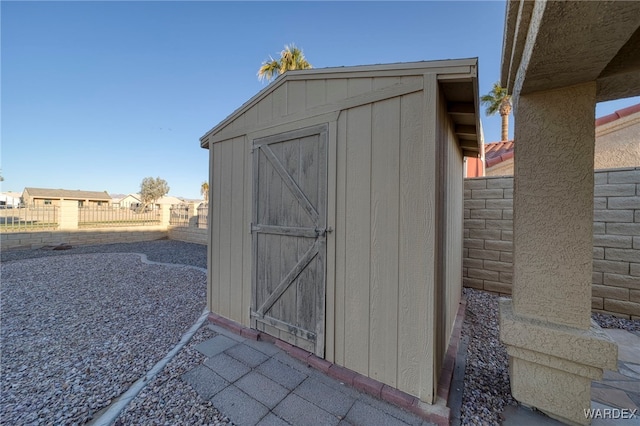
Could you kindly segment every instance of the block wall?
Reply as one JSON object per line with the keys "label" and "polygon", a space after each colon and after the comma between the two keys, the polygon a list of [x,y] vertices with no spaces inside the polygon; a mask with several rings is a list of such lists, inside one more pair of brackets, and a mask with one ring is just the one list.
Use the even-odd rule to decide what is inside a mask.
{"label": "block wall", "polygon": [[205,245],[207,244],[207,229],[202,229],[190,227],[136,226],[137,227],[110,228],[83,230],[28,232],[14,232],[0,234],[0,250],[25,249],[36,249],[46,246],[63,244],[78,245],[90,245],[150,241],[162,239],[171,239]]}
{"label": "block wall", "polygon": [[26,232],[13,232],[0,234],[0,250],[42,248],[40,247],[63,244],[78,245],[89,245],[145,241],[149,241],[168,238],[168,232],[166,227],[154,226],[156,227],[139,227],[113,228],[84,230],[58,231]]}
{"label": "block wall", "polygon": [[[608,313],[627,318],[640,319],[640,168],[626,168],[596,171],[594,175],[594,229],[592,307],[593,311]],[[502,294],[510,294],[512,281],[513,225],[513,177],[485,177],[465,179],[464,223],[463,280],[464,286]]]}
{"label": "block wall", "polygon": [[175,227],[171,226],[168,230],[169,239],[174,240],[199,244],[206,245],[208,240],[208,229],[199,228],[190,226],[191,227]]}

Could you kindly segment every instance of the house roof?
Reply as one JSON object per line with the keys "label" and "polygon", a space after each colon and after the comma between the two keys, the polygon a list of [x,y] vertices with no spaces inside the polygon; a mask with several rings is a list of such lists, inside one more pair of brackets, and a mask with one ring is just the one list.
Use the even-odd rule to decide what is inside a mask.
{"label": "house roof", "polygon": [[[399,77],[415,75],[420,76],[429,73],[436,75],[443,95],[447,102],[447,110],[454,124],[454,128],[460,144],[466,155],[477,156],[482,148],[482,132],[479,116],[479,97],[477,84],[478,70],[478,58],[457,59],[339,67],[287,71],[251,98],[200,138],[201,147],[209,149],[210,143],[233,137],[241,131],[245,133],[270,126],[264,123],[230,131],[231,123],[279,88],[291,81],[301,81],[365,77]],[[279,124],[296,121],[305,116],[329,112],[332,108],[340,111],[342,104],[326,102],[324,105],[293,112],[278,118]]]}
{"label": "house roof", "polygon": [[[514,140],[510,141],[505,141],[488,143],[484,145],[485,153],[485,164],[486,168],[489,168],[514,157]],[[595,128],[615,121],[633,114],[640,113],[640,103],[616,111],[612,113],[596,119],[595,122]]]}
{"label": "house roof", "polygon": [[[155,201],[155,204],[179,204],[183,202],[183,200],[179,198],[172,196],[164,196],[159,199]],[[138,202],[142,202],[142,198],[140,194],[136,193],[132,193],[121,199],[121,201],[125,199],[130,197],[138,201]]]}
{"label": "house roof", "polygon": [[624,117],[640,112],[640,103],[618,110],[613,113],[596,119],[595,123],[596,127],[612,122]]}
{"label": "house roof", "polygon": [[155,204],[160,204],[162,205],[167,204],[171,205],[175,204],[179,204],[183,203],[183,200],[173,196],[163,196],[163,197],[157,200]]}
{"label": "house roof", "polygon": [[35,197],[58,198],[62,199],[99,200],[111,201],[112,199],[106,191],[98,192],[100,191],[92,191],[74,190],[58,189],[38,188],[26,187],[25,189],[31,197]]}
{"label": "house roof", "polygon": [[485,163],[487,168],[491,167],[513,157],[514,153],[514,144],[513,139],[509,141],[505,141],[489,143],[484,145],[485,151]]}

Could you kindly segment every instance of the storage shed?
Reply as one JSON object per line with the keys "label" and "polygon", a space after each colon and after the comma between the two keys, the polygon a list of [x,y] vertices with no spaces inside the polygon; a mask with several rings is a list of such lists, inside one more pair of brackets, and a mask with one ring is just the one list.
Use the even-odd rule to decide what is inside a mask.
{"label": "storage shed", "polygon": [[477,156],[482,142],[478,113],[477,58],[291,71],[282,75],[201,138],[201,146],[210,150],[210,213],[208,307],[214,313],[306,349],[327,360],[415,396],[428,403],[433,402],[439,374],[459,302],[462,278],[463,202],[463,155]]}

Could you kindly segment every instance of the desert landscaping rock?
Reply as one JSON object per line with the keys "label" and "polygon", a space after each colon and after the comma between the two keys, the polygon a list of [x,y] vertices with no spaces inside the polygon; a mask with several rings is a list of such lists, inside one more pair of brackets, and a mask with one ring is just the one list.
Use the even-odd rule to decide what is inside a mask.
{"label": "desert landscaping rock", "polygon": [[[505,346],[499,341],[499,325],[498,296],[486,292],[465,288],[464,293],[467,299],[467,307],[461,335],[469,339],[464,378],[464,387],[460,417],[462,425],[492,425],[501,424],[503,410],[510,405],[518,405],[517,401],[511,396],[510,388],[508,358]],[[595,313],[591,316],[601,327],[623,329],[630,331],[640,331],[640,321],[622,319],[611,315]]]}
{"label": "desert landscaping rock", "polygon": [[[195,268],[145,264],[137,254],[98,253],[51,256],[2,263],[2,303],[0,339],[2,346],[0,416],[4,424],[85,424],[142,376],[171,349],[202,313],[206,299],[206,273]],[[39,253],[55,253],[39,249]]]}
{"label": "desert landscaping rock", "polygon": [[[2,356],[0,367],[0,424],[67,425],[91,424],[121,395],[171,350],[202,313],[206,299],[206,246],[167,240],[149,242],[116,244],[96,246],[77,246],[61,251],[33,249],[2,252],[1,320],[0,337]],[[499,340],[497,295],[466,288],[467,307],[462,335],[469,340],[460,417],[462,424],[480,425],[499,424],[505,407],[518,404],[510,395],[507,353]],[[212,402],[204,399],[181,377],[205,362],[208,357],[195,347],[217,335],[205,323],[156,377],[150,381],[117,418],[115,425],[222,425],[233,421],[219,412]],[[603,327],[640,331],[640,321],[631,321],[595,313],[592,317]],[[159,264],[144,263],[140,254],[145,254],[148,260]]]}

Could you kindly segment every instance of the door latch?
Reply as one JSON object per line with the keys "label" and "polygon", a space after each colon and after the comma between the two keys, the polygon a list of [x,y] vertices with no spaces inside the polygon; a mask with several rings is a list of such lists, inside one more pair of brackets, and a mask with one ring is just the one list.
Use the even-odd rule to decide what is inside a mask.
{"label": "door latch", "polygon": [[316,238],[321,236],[325,237],[327,233],[329,233],[333,232],[333,229],[331,227],[325,228],[317,228],[316,226],[315,230]]}

